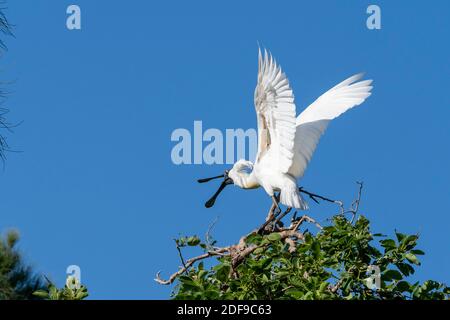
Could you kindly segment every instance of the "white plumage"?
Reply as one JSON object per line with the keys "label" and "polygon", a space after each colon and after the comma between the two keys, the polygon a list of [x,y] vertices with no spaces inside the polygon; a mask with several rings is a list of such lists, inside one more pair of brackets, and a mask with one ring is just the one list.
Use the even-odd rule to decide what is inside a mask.
{"label": "white plumage", "polygon": [[298,191],[297,180],[302,177],[321,137],[325,131],[330,121],[350,109],[363,103],[371,94],[372,80],[359,81],[363,74],[357,74],[345,80],[329,90],[321,96],[308,107],[297,117],[293,93],[286,76],[271,55],[265,51],[263,56],[259,50],[258,65],[258,80],[254,97],[258,128],[258,152],[254,164],[245,160],[238,160],[227,174],[234,184],[244,189],[263,187],[267,194],[277,201],[274,196],[274,192],[280,192],[280,201],[283,205],[300,209],[309,208]]}

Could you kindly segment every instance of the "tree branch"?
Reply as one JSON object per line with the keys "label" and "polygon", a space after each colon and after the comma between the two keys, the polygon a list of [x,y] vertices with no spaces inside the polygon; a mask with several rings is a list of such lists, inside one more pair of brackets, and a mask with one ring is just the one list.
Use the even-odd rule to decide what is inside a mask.
{"label": "tree branch", "polygon": [[[258,248],[265,248],[270,244],[258,245],[246,243],[247,238],[256,234],[262,234],[266,235],[276,233],[280,235],[280,239],[288,244],[290,253],[296,251],[296,241],[304,241],[304,235],[299,230],[303,223],[307,222],[313,224],[320,230],[324,229],[319,223],[308,215],[304,215],[298,218],[297,211],[293,215],[289,227],[277,227],[278,223],[287,215],[292,211],[291,207],[285,211],[274,214],[274,211],[278,208],[273,202],[265,222],[257,229],[241,237],[237,244],[226,247],[216,247],[211,244],[207,246],[208,251],[198,256],[189,259],[185,261],[177,242],[177,247],[183,266],[176,272],[171,275],[167,280],[163,280],[160,276],[160,272],[158,272],[154,280],[163,285],[167,285],[171,284],[180,276],[187,271],[196,262],[213,257],[230,257],[231,261],[231,273],[236,275],[236,268],[241,263]],[[353,213],[352,223],[358,211],[363,187],[363,182],[357,182],[359,186],[358,195],[357,199],[352,204],[349,210],[345,209],[342,201],[334,200],[315,194],[300,188],[299,191],[309,196],[313,201],[318,202],[318,199],[338,204],[341,209],[341,214]],[[216,221],[214,221],[209,227],[206,234],[207,242],[210,242],[210,232]],[[333,292],[338,290],[342,282],[338,281],[336,285],[329,289]],[[266,228],[271,223],[275,223],[273,228]]]}
{"label": "tree branch", "polygon": [[299,190],[299,192],[303,193],[309,196],[312,200],[318,204],[319,204],[319,201],[316,199],[320,199],[329,202],[339,204],[343,203],[341,201],[333,200],[317,194],[312,193],[303,189],[303,187],[300,187]]}
{"label": "tree branch", "polygon": [[174,239],[176,246],[176,248],[178,252],[180,259],[185,270],[186,272],[188,268],[187,268],[182,254],[181,249],[180,247],[177,239]]}
{"label": "tree branch", "polygon": [[219,250],[215,251],[210,251],[199,256],[190,259],[186,261],[185,266],[181,267],[176,273],[172,274],[168,280],[162,280],[160,276],[160,272],[158,272],[155,279],[154,280],[159,283],[164,285],[168,285],[174,282],[177,277],[181,275],[191,266],[196,262],[210,257],[220,255],[228,250],[229,250],[229,246],[228,248],[223,248]]}
{"label": "tree branch", "polygon": [[[163,280],[160,276],[160,272],[157,273],[155,281],[163,285],[168,285],[173,283],[177,278],[188,270],[194,263],[215,256],[227,256],[231,257],[232,270],[230,271],[234,272],[238,265],[248,256],[253,253],[256,249],[268,246],[268,244],[259,246],[255,245],[248,245],[245,240],[251,235],[258,233],[260,229],[257,229],[242,237],[238,244],[221,248],[215,248],[201,255],[197,256],[185,261],[182,257],[180,248],[177,246],[183,265],[178,271],[170,276],[168,280]],[[291,250],[296,249],[291,238],[294,238],[298,240],[304,240],[304,237],[302,233],[297,230],[304,222],[314,223],[319,229],[323,228],[314,219],[304,214],[301,218],[294,220],[288,228],[277,229],[276,231],[268,231],[268,234],[275,233],[280,234],[280,239],[284,241],[290,245]],[[270,219],[268,221],[269,223],[275,220],[276,216],[275,215]],[[290,210],[288,212],[284,212],[286,215]]]}

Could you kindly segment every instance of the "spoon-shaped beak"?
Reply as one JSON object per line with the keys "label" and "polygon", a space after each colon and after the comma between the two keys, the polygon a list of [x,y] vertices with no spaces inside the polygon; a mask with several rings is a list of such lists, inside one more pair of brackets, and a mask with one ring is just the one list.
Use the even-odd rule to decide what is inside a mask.
{"label": "spoon-shaped beak", "polygon": [[215,194],[205,203],[205,207],[207,208],[211,208],[215,203],[216,199],[219,195],[224,189],[227,185],[232,184],[233,184],[233,180],[226,175],[224,175],[225,177]]}
{"label": "spoon-shaped beak", "polygon": [[208,178],[200,179],[197,180],[198,183],[205,183],[215,179],[222,178],[226,177],[225,176],[224,174],[221,175]]}

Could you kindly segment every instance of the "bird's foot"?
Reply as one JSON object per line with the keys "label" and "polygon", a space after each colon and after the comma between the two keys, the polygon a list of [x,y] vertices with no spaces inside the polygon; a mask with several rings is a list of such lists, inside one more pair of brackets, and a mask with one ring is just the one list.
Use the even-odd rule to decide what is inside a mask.
{"label": "bird's foot", "polygon": [[284,227],[284,223],[282,221],[278,220],[277,220],[273,222],[272,221],[272,226],[271,231],[274,232],[278,229],[278,230]]}

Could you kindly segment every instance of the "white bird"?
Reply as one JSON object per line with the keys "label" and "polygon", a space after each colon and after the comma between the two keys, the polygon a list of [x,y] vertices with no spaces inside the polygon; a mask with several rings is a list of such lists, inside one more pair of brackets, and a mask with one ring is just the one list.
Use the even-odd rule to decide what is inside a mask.
{"label": "white bird", "polygon": [[[357,74],[343,81],[323,94],[297,117],[293,93],[288,80],[281,68],[265,49],[264,58],[259,49],[257,84],[254,95],[254,102],[257,116],[258,134],[258,148],[255,163],[241,159],[236,162],[231,170],[220,176],[201,180],[198,182],[204,182],[221,177],[225,178],[216,194],[206,203],[206,207],[211,207],[222,190],[229,184],[233,184],[243,189],[252,189],[262,187],[278,207],[278,202],[288,207],[305,210],[309,207],[300,194],[297,181],[302,178],[315,150],[320,138],[325,131],[330,121],[350,109],[363,103],[371,94],[372,80],[359,81],[364,74]],[[280,193],[279,198],[275,196],[276,191]]]}

